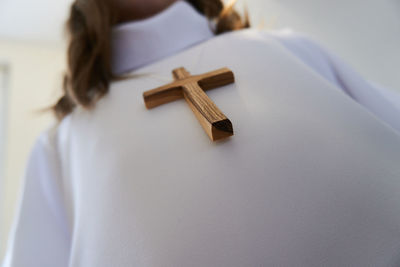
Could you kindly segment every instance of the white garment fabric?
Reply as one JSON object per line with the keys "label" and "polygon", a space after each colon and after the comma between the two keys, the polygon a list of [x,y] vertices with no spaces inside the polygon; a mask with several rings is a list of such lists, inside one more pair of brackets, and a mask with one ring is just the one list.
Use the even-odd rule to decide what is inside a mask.
{"label": "white garment fabric", "polygon": [[[184,23],[189,32],[204,26],[205,18],[199,19],[199,15],[187,2],[179,1],[154,18],[124,26],[127,30],[113,46],[121,48],[133,61],[115,62],[115,72],[133,69],[134,78],[113,83],[109,94],[100,101],[94,110],[78,110],[42,135],[33,149],[25,175],[25,183],[4,266],[61,267],[160,266],[398,266],[400,262],[400,145],[398,106],[380,90],[369,84],[333,56],[306,38],[289,35],[246,30],[211,38],[205,31],[203,38],[162,27],[178,22]],[[227,66],[235,72],[236,83],[206,92],[233,123],[236,136],[221,142],[211,142],[184,101],[177,101],[148,111],[143,107],[142,92],[172,81],[171,70],[184,65],[194,75]],[[144,26],[149,34],[137,39],[131,33]],[[141,63],[135,66],[135,51],[140,51]],[[123,45],[131,36],[135,50]],[[153,43],[164,44],[171,38],[175,40],[167,45],[148,46]],[[151,49],[158,49],[156,58]]]}
{"label": "white garment fabric", "polygon": [[355,101],[363,106],[382,120],[400,132],[400,121],[399,117],[400,109],[400,93],[380,87],[367,81],[335,55],[329,52],[321,46],[301,35],[283,31],[274,34],[282,44],[306,64],[328,81],[332,83],[336,88],[340,89]]}

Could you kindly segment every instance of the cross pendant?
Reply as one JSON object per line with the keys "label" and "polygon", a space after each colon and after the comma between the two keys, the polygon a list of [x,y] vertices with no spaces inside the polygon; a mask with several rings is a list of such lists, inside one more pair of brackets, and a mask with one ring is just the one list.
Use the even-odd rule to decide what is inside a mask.
{"label": "cross pendant", "polygon": [[191,76],[189,72],[184,68],[179,68],[172,71],[175,81],[169,84],[143,93],[145,104],[148,109],[183,98],[186,100],[210,139],[214,141],[220,140],[229,137],[233,135],[233,129],[231,121],[225,116],[207,95],[203,90],[208,90],[234,83],[234,75],[232,71],[227,68],[224,68],[204,74]]}

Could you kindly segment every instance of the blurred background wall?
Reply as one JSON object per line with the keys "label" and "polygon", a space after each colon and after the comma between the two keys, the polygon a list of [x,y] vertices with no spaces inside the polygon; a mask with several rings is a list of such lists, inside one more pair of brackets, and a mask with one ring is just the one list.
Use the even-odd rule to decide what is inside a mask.
{"label": "blurred background wall", "polygon": [[1,230],[0,239],[1,249],[4,249],[6,237],[8,233],[16,202],[18,192],[21,185],[21,179],[26,159],[33,143],[38,134],[46,128],[51,121],[50,113],[43,115],[39,111],[53,102],[56,90],[61,82],[60,74],[63,68],[64,62],[63,50],[50,45],[38,44],[26,42],[0,40],[0,59],[4,60],[9,67],[8,87],[3,88],[6,103],[0,110],[5,118],[3,126],[0,130],[3,130],[1,135],[4,141],[2,164],[5,168],[0,168],[1,173],[0,198]]}
{"label": "blurred background wall", "polygon": [[346,61],[366,78],[394,90],[400,90],[400,0],[332,0],[247,0],[247,4],[255,21],[265,20],[265,25],[274,29],[280,29],[284,27],[288,27],[298,31],[307,33]]}
{"label": "blurred background wall", "polygon": [[[16,204],[26,160],[35,138],[53,122],[50,114],[40,115],[37,111],[52,104],[59,94],[62,74],[65,64],[65,46],[62,40],[62,24],[66,17],[69,0],[0,0],[0,65],[7,66],[9,75],[7,86],[0,86],[0,119],[0,136],[4,142],[0,142],[0,194],[0,260],[4,252],[5,244],[15,210]],[[368,79],[394,90],[400,90],[400,0],[267,0],[239,0],[239,6],[248,5],[254,26],[262,25],[269,30],[287,28],[306,33],[340,56]]]}

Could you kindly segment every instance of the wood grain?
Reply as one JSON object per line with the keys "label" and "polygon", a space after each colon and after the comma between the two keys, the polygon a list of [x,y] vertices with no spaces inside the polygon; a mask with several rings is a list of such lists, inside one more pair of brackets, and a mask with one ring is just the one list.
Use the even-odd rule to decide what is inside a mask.
{"label": "wood grain", "polygon": [[232,123],[220,110],[215,104],[206,94],[203,90],[208,90],[223,86],[234,82],[234,75],[232,71],[227,68],[224,68],[204,74],[200,75],[191,76],[189,72],[183,68],[173,69],[174,82],[164,86],[143,93],[145,104],[148,109],[183,98],[186,100],[205,131],[212,141],[224,139],[234,134]]}

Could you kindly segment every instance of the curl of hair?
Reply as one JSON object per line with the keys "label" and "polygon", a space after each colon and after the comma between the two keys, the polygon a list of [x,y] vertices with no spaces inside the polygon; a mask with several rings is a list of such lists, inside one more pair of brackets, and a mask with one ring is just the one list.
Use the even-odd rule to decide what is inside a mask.
{"label": "curl of hair", "polygon": [[[69,42],[67,54],[67,63],[68,67],[67,72],[64,77],[63,88],[63,95],[53,107],[52,109],[58,119],[61,120],[70,113],[78,106],[89,109],[93,107],[99,99],[108,93],[110,82],[117,77],[114,76],[111,69],[111,35],[112,27],[118,22],[116,14],[108,0],[76,0],[71,6],[69,18],[66,25],[67,33],[69,37]],[[244,20],[234,9],[232,4],[226,7],[221,0],[186,0],[196,9],[211,20],[215,20],[216,24],[216,34],[242,29],[251,26],[246,15]]]}
{"label": "curl of hair", "polygon": [[238,12],[234,9],[234,5],[237,1],[233,1],[225,7],[222,0],[185,0],[194,6],[198,11],[206,16],[210,19],[214,19],[216,22],[215,34],[221,34],[227,32],[238,30],[250,27],[250,24],[247,11],[243,19]]}

